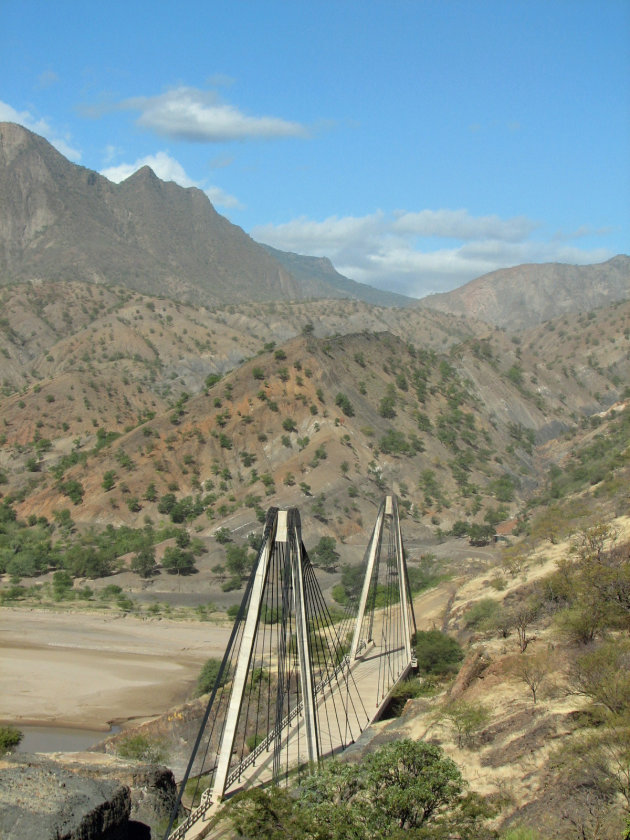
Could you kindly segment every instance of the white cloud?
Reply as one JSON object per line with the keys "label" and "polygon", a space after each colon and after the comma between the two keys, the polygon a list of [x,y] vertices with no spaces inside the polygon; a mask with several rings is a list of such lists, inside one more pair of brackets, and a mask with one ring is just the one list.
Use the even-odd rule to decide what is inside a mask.
{"label": "white cloud", "polygon": [[530,234],[538,225],[525,217],[517,217],[505,220],[495,215],[474,217],[466,210],[443,210],[430,210],[408,213],[400,213],[393,224],[393,229],[399,232],[427,237],[450,238],[464,240],[483,238],[493,238],[509,241],[517,241]]}
{"label": "white cloud", "polygon": [[0,121],[12,122],[21,125],[37,134],[43,136],[62,154],[67,158],[75,162],[79,162],[82,156],[81,152],[70,145],[69,140],[69,134],[64,137],[60,136],[52,129],[47,121],[41,118],[37,119],[28,111],[18,111],[6,103],[0,101]]}
{"label": "white cloud", "polygon": [[205,191],[213,205],[226,208],[232,208],[243,209],[243,206],[239,200],[225,191],[221,188],[216,186],[211,186],[205,190]]}
{"label": "white cloud", "polygon": [[314,255],[323,256],[332,250],[337,251],[343,248],[347,242],[372,240],[384,231],[383,214],[377,213],[362,217],[330,217],[322,221],[316,221],[301,217],[290,222],[277,225],[270,224],[257,227],[252,233],[255,237],[271,245],[275,242],[281,242],[284,249],[304,254],[305,250]]}
{"label": "white cloud", "polygon": [[[578,264],[594,263],[609,259],[613,254],[604,248],[586,250],[551,235],[546,239],[542,238],[540,223],[523,217],[505,219],[495,216],[474,216],[465,210],[426,210],[416,212],[400,212],[390,215],[380,212],[360,217],[331,217],[322,221],[315,221],[303,217],[283,224],[259,226],[250,232],[255,239],[281,249],[316,256],[328,256],[341,273],[355,280],[415,297],[454,288],[486,273],[502,268],[529,262],[562,262]],[[437,247],[434,242],[422,242],[426,238],[451,240],[449,247]],[[538,238],[531,238],[535,231]]]}
{"label": "white cloud", "polygon": [[165,151],[159,151],[155,154],[146,156],[137,160],[133,163],[123,163],[102,169],[100,173],[111,181],[119,183],[127,178],[144,166],[149,166],[160,179],[166,181],[172,181],[183,187],[196,187],[205,191],[212,203],[220,207],[240,208],[241,205],[237,198],[229,194],[217,186],[204,187],[201,183],[195,181],[189,177],[181,164]]}
{"label": "white cloud", "polygon": [[121,107],[141,112],[136,124],[160,135],[175,139],[196,142],[222,142],[234,140],[261,139],[306,135],[306,130],[301,124],[269,116],[248,116],[233,106],[222,102],[215,92],[188,87],[180,87],[154,97],[138,97],[121,102]]}

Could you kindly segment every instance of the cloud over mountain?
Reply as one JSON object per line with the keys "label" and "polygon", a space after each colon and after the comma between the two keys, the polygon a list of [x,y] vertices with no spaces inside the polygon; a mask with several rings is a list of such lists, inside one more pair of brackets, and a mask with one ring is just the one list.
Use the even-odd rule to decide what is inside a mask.
{"label": "cloud over mountain", "polygon": [[572,242],[581,235],[559,237],[554,234],[545,235],[543,224],[523,216],[504,219],[496,215],[474,216],[464,209],[424,209],[420,211],[377,212],[363,216],[329,217],[321,221],[301,217],[285,223],[261,225],[251,231],[255,239],[278,248],[304,254],[329,257],[342,274],[363,283],[417,297],[454,288],[476,277],[504,267],[525,263],[562,262],[585,264],[604,261],[613,255],[605,248],[581,248]]}
{"label": "cloud over mountain", "polygon": [[306,129],[298,123],[271,116],[248,116],[234,106],[222,101],[216,92],[182,86],[152,97],[135,97],[121,102],[121,108],[139,111],[137,122],[139,126],[165,137],[192,142],[211,143],[239,140],[302,136],[306,135]]}
{"label": "cloud over mountain", "polygon": [[155,154],[145,156],[132,163],[123,163],[107,167],[101,170],[102,175],[115,183],[120,183],[145,166],[149,166],[162,181],[172,181],[183,187],[195,187],[202,188],[213,204],[223,207],[240,207],[241,203],[236,198],[217,186],[206,187],[201,183],[190,178],[180,163],[166,151],[159,151]]}

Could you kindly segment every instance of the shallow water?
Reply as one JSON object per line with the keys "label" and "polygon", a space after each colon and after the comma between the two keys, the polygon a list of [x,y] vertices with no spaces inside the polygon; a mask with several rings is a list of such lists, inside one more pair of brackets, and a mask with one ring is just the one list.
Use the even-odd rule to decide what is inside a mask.
{"label": "shallow water", "polygon": [[74,728],[18,725],[24,736],[16,752],[25,753],[42,752],[46,753],[55,752],[68,752],[85,750],[99,742],[114,732],[119,730],[117,726],[108,732],[99,730],[91,730]]}

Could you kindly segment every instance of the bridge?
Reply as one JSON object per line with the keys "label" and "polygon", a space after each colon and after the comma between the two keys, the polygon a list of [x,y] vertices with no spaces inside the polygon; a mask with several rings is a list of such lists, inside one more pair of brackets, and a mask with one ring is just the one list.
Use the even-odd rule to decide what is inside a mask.
{"label": "bridge", "polygon": [[[189,761],[165,840],[195,840],[204,836],[220,803],[243,788],[271,783],[286,784],[313,770],[321,759],[341,753],[381,714],[395,685],[415,666],[412,647],[415,622],[402,541],[396,496],[388,494],[381,503],[364,559],[365,574],[359,598],[349,598],[344,611],[327,607],[302,540],[298,508],[271,508],[267,514],[262,541]],[[184,792],[194,804],[176,828],[174,822],[182,813]]]}

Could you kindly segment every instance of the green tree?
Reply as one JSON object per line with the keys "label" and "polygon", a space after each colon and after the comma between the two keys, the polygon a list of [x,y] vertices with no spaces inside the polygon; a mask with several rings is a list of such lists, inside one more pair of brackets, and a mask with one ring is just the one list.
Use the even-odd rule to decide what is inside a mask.
{"label": "green tree", "polygon": [[23,738],[23,733],[13,726],[0,726],[0,756],[11,752],[19,745]]}
{"label": "green tree", "polygon": [[176,496],[172,493],[168,493],[163,495],[158,502],[158,511],[163,514],[169,514],[176,503]]}
{"label": "green tree", "polygon": [[59,570],[55,572],[54,571],[52,583],[54,596],[57,600],[61,600],[67,598],[73,587],[73,581],[71,576],[66,570]]}
{"label": "green tree", "polygon": [[[221,665],[221,660],[216,658],[209,658],[204,664],[198,677],[196,687],[196,696],[211,692],[215,685],[219,676]],[[230,677],[230,673],[229,666],[226,666],[217,687],[221,687],[227,682]]]}
{"label": "green tree", "polygon": [[156,568],[155,549],[153,545],[145,545],[134,555],[131,561],[131,570],[146,579],[152,576],[155,572]]}
{"label": "green tree", "polygon": [[226,567],[233,576],[240,578],[244,577],[250,570],[252,565],[253,557],[249,555],[246,547],[233,544],[228,544],[226,548]]}
{"label": "green tree", "polygon": [[401,838],[407,835],[419,838],[473,838],[491,812],[480,797],[464,794],[465,784],[457,767],[439,748],[421,741],[403,740],[382,746],[358,763],[331,761],[321,766],[316,773],[304,780],[294,794],[274,788],[266,790],[258,789],[239,794],[225,811],[239,836],[270,840],[365,840],[377,838]]}
{"label": "green tree", "polygon": [[340,556],[336,549],[336,540],[330,536],[322,536],[317,544],[313,549],[312,554],[314,565],[319,566],[326,571],[332,572],[336,570],[337,564]]}
{"label": "green tree", "polygon": [[476,736],[489,720],[489,711],[483,704],[458,700],[447,704],[440,715],[450,723],[457,735],[458,747],[472,747]]}
{"label": "green tree", "polygon": [[495,529],[494,526],[489,524],[483,525],[476,523],[472,523],[469,527],[468,531],[470,545],[479,546],[487,545],[492,539],[495,533]]}
{"label": "green tree", "polygon": [[191,544],[191,539],[190,535],[186,529],[182,528],[183,529],[179,529],[175,537],[177,545],[181,548],[188,548]]}
{"label": "green tree", "polygon": [[186,575],[190,574],[196,570],[194,559],[192,552],[183,550],[176,546],[170,546],[166,548],[162,561],[162,566],[169,574]]}
{"label": "green tree", "polygon": [[569,685],[572,693],[588,697],[595,705],[607,710],[611,715],[620,714],[630,709],[630,640],[607,640],[596,647],[577,656],[569,670]]}
{"label": "green tree", "polygon": [[354,417],[354,410],[352,405],[348,397],[344,394],[340,392],[336,395],[335,402],[336,405],[341,408],[343,414],[349,417]]}
{"label": "green tree", "polygon": [[220,527],[215,531],[214,536],[217,542],[224,544],[230,542],[232,538],[230,530],[226,527]]}
{"label": "green tree", "polygon": [[415,648],[419,671],[431,675],[443,675],[452,673],[458,669],[459,662],[463,659],[464,653],[461,647],[455,639],[438,630],[430,630],[428,631],[417,631],[415,638]]}

